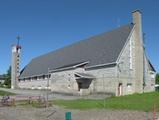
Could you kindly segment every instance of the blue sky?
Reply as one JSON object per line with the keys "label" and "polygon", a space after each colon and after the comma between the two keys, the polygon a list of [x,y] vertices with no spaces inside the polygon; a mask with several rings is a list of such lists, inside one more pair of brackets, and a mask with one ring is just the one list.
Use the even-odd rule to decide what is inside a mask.
{"label": "blue sky", "polygon": [[159,0],[0,0],[0,74],[5,73],[11,63],[11,45],[17,42],[16,38],[17,34],[21,36],[20,44],[22,45],[22,55],[21,68],[28,64],[31,59],[35,57],[65,46],[97,34],[107,31],[111,30],[119,26],[132,22],[131,12],[136,9],[140,9],[142,11],[143,19],[143,32],[146,33],[146,51],[149,58],[157,71],[159,71],[159,63],[158,65],[159,57],[159,35],[158,31],[159,27],[159,17],[158,13],[159,9]]}

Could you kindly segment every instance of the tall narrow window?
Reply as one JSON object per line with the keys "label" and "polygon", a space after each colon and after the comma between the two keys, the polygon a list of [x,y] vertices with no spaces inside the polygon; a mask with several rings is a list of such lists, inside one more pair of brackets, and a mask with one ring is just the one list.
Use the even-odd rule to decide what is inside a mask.
{"label": "tall narrow window", "polygon": [[133,66],[132,65],[132,39],[130,39],[130,57],[129,55],[130,59],[130,68],[131,70]]}

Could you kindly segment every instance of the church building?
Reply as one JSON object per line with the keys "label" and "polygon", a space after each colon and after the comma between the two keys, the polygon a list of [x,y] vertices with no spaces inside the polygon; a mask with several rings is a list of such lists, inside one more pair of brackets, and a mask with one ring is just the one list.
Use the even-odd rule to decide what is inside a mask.
{"label": "church building", "polygon": [[144,44],[143,40],[142,23],[142,16],[140,10],[135,10],[137,11],[132,12],[133,22],[117,28],[108,32],[103,33],[92,37],[64,47],[46,54],[42,55],[31,60],[23,69],[20,74],[18,83],[17,84],[19,88],[24,89],[45,89],[49,88],[53,92],[69,94],[78,95],[84,95],[105,93],[112,94],[117,96],[130,94],[135,93],[141,93],[145,92],[154,91],[155,81],[155,70],[153,66],[147,56],[145,52]]}

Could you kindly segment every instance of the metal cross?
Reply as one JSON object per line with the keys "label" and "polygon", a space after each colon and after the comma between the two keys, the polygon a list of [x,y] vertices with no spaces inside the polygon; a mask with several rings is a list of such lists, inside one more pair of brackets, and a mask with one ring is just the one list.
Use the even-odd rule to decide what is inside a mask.
{"label": "metal cross", "polygon": [[19,43],[20,37],[18,34],[17,39],[17,44],[19,47]]}

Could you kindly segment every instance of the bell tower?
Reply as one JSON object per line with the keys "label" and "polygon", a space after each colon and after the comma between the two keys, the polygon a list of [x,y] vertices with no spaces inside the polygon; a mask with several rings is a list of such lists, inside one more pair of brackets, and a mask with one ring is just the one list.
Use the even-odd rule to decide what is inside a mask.
{"label": "bell tower", "polygon": [[18,35],[17,40],[17,44],[16,45],[12,45],[12,56],[11,71],[11,89],[15,89],[18,88],[18,84],[20,72],[20,58],[21,46],[19,44],[20,37]]}

